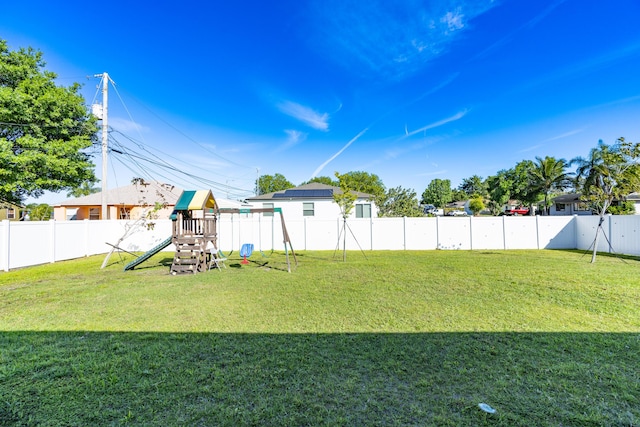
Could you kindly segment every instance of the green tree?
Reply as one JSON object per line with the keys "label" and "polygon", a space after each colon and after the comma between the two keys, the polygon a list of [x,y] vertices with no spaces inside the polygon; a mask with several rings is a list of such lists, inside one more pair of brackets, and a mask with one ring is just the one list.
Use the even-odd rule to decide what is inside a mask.
{"label": "green tree", "polygon": [[53,208],[47,204],[34,204],[36,203],[27,205],[29,212],[29,219],[32,221],[48,221],[51,217],[53,213]]}
{"label": "green tree", "polygon": [[278,173],[272,175],[263,175],[258,178],[256,184],[258,195],[262,195],[265,194],[284,190],[295,187],[292,183],[285,178],[282,174]]}
{"label": "green tree", "polygon": [[379,207],[379,216],[384,217],[420,217],[424,216],[424,213],[420,206],[416,192],[412,189],[405,189],[400,186],[398,187],[389,189],[385,195],[384,202]]}
{"label": "green tree", "polygon": [[86,182],[82,183],[79,187],[74,188],[67,193],[67,197],[71,197],[76,198],[100,192],[102,190],[97,187],[93,187],[94,182]]}
{"label": "green tree", "polygon": [[626,200],[625,201],[621,201],[616,204],[615,203],[608,208],[607,212],[612,215],[633,215],[636,213],[635,206],[635,202]]}
{"label": "green tree", "polygon": [[68,87],[56,86],[54,73],[44,70],[43,54],[31,48],[9,51],[6,41],[0,39],[0,199],[20,203],[26,196],[39,197],[46,191],[57,191],[79,187],[84,182],[93,182],[95,178],[89,154],[83,151],[91,146],[97,135],[96,119],[88,112],[83,98],[79,93],[80,85],[76,83]]}
{"label": "green tree", "polygon": [[464,191],[457,189],[452,189],[451,192],[451,202],[465,201],[469,199],[469,196]]}
{"label": "green tree", "polygon": [[315,177],[309,180],[304,182],[299,185],[303,185],[311,183],[319,183],[337,187],[339,186],[339,182],[327,176],[318,176],[320,177]]}
{"label": "green tree", "polygon": [[377,175],[361,171],[351,171],[341,175],[336,172],[336,176],[340,175],[340,182],[347,186],[350,190],[365,193],[372,195],[372,199],[378,207],[383,203],[386,189],[381,179]]}
{"label": "green tree", "polygon": [[423,191],[421,202],[424,204],[432,204],[438,208],[444,208],[444,206],[452,200],[451,182],[447,179],[434,179],[428,184],[427,188]]}
{"label": "green tree", "polygon": [[483,198],[481,196],[477,196],[470,199],[469,204],[469,209],[473,212],[474,216],[477,216],[481,211],[485,209],[485,206]]}
{"label": "green tree", "polygon": [[350,185],[352,182],[349,178],[348,174],[340,174],[335,171],[335,175],[338,180],[341,191],[336,193],[334,190],[333,196],[334,200],[340,208],[343,221],[343,228],[342,232],[343,238],[343,261],[346,261],[346,231],[347,225],[346,220],[353,208],[357,197]]}
{"label": "green tree", "polygon": [[463,179],[462,183],[457,188],[467,194],[468,198],[471,198],[477,195],[484,197],[486,194],[486,185],[482,177],[476,175],[471,176],[471,177]]}
{"label": "green tree", "polygon": [[488,206],[493,215],[499,215],[502,211],[504,206],[507,204],[511,197],[513,183],[509,176],[509,171],[505,170],[500,170],[496,175],[488,177],[486,181],[489,201]]}
{"label": "green tree", "polygon": [[549,209],[551,201],[550,196],[555,192],[561,191],[571,186],[571,174],[566,172],[566,169],[569,165],[565,159],[557,159],[547,156],[544,158],[536,157],[535,167],[532,171],[531,182],[534,191],[538,191],[544,193],[544,213],[549,216]]}
{"label": "green tree", "polygon": [[540,201],[542,197],[541,189],[533,184],[532,177],[534,174],[535,166],[534,162],[530,160],[524,160],[516,164],[516,166],[508,171],[506,175],[508,179],[512,182],[511,193],[511,197],[518,200],[520,202],[525,206],[529,207],[530,214],[533,214],[533,205]]}
{"label": "green tree", "polygon": [[591,150],[588,158],[574,158],[571,163],[578,165],[576,170],[577,178],[583,199],[590,202],[593,208],[598,212],[600,219],[593,245],[592,264],[596,259],[599,232],[604,221],[604,215],[615,200],[623,200],[629,193],[640,190],[640,143],[627,142],[624,138],[619,138],[615,144],[608,145],[600,141],[597,147]]}

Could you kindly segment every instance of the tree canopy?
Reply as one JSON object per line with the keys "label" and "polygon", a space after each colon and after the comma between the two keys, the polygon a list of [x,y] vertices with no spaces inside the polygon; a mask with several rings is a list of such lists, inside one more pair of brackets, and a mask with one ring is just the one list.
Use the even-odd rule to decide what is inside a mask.
{"label": "tree canopy", "polygon": [[285,190],[296,186],[286,179],[283,174],[277,173],[273,174],[275,175],[261,175],[257,180],[256,184],[258,195],[261,195],[274,192]]}
{"label": "tree canopy", "polygon": [[511,193],[511,197],[519,201],[530,208],[530,213],[533,213],[533,205],[541,200],[542,196],[540,189],[533,185],[532,177],[536,167],[533,161],[529,160],[523,160],[507,172],[508,179],[512,182]]}
{"label": "tree canopy", "polygon": [[615,199],[622,202],[629,193],[640,190],[640,143],[627,142],[624,138],[619,138],[615,144],[608,145],[599,140],[599,145],[590,151],[588,158],[577,157],[571,162],[577,164],[576,175],[576,187],[580,189],[583,199],[589,202],[594,210],[598,212],[600,219],[593,245],[592,263],[595,262],[598,245],[599,230],[604,220],[604,215]]}
{"label": "tree canopy", "polygon": [[344,185],[351,190],[371,194],[376,205],[380,205],[386,190],[382,180],[375,174],[371,174],[367,172],[359,171],[352,171],[344,174],[340,174],[336,171],[336,176],[340,179],[341,186]]}
{"label": "tree canopy", "polygon": [[481,196],[477,196],[470,199],[469,204],[469,209],[473,212],[474,216],[477,216],[481,211],[485,209],[485,206],[483,198]]}
{"label": "tree canopy", "polygon": [[303,185],[311,183],[319,183],[333,186],[337,187],[340,185],[338,181],[331,178],[327,176],[319,176],[311,179],[300,184],[301,185]]}
{"label": "tree canopy", "polygon": [[475,196],[479,196],[483,197],[487,194],[486,184],[481,177],[477,175],[474,175],[470,177],[463,179],[462,183],[457,188],[467,194],[468,198],[471,198]]}
{"label": "tree canopy", "polygon": [[43,54],[31,48],[22,48],[16,51],[10,51],[5,40],[0,40],[0,199],[20,203],[26,196],[39,197],[45,191],[57,191],[76,188],[87,182],[92,183],[96,181],[90,156],[85,150],[91,146],[96,137],[96,119],[90,114],[80,93],[80,85],[76,83],[68,87],[56,86],[54,73],[44,70]]}
{"label": "tree canopy", "polygon": [[488,177],[486,181],[488,190],[489,202],[489,208],[494,215],[498,215],[502,211],[502,207],[507,203],[511,197],[513,185],[512,176],[511,172],[506,170],[501,170],[496,175]]}
{"label": "tree canopy", "polygon": [[447,179],[434,179],[428,184],[427,188],[423,191],[421,202],[424,204],[432,204],[438,208],[442,208],[452,200],[451,182]]}
{"label": "tree canopy", "polygon": [[424,216],[424,213],[420,206],[416,193],[413,189],[407,189],[399,186],[390,189],[386,192],[383,203],[379,207],[379,216],[384,217],[420,217]]}
{"label": "tree canopy", "polygon": [[342,217],[345,219],[348,217],[352,210],[357,199],[357,195],[353,191],[349,184],[350,184],[347,174],[340,174],[335,171],[335,175],[338,180],[339,186],[342,191],[341,193],[334,192],[333,196],[334,200],[340,208]]}
{"label": "tree canopy", "polygon": [[531,186],[536,190],[543,193],[544,197],[544,212],[548,215],[551,201],[548,199],[554,191],[559,192],[571,186],[571,181],[570,174],[565,171],[569,164],[565,159],[557,159],[547,156],[545,158],[537,157],[532,172],[532,181]]}
{"label": "tree canopy", "polygon": [[629,143],[623,138],[619,138],[616,144],[608,145],[600,141],[597,147],[591,150],[588,158],[579,157],[572,160],[572,163],[577,164],[576,175],[576,185],[581,192],[583,199],[591,203],[593,208],[602,216],[615,200],[623,200],[629,193],[640,190],[640,143]]}

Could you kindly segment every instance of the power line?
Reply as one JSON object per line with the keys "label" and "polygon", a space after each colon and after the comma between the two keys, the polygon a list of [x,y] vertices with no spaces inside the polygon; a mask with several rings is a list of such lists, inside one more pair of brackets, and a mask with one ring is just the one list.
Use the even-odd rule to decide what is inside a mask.
{"label": "power line", "polygon": [[[153,174],[162,176],[165,179],[169,179],[170,175],[174,179],[178,178],[199,185],[206,184],[218,190],[228,193],[232,193],[241,198],[245,198],[253,194],[252,191],[222,183],[191,173],[185,171],[151,153],[152,158],[133,149],[126,146],[112,136],[113,146],[119,148],[111,148],[112,153],[120,154],[123,157],[117,156],[113,157],[134,173],[139,173],[152,179]],[[127,136],[118,131],[118,133],[126,137]],[[165,172],[158,172],[158,168]],[[127,164],[128,160],[133,166]],[[153,172],[150,167],[154,168]]]}
{"label": "power line", "polygon": [[202,144],[172,124],[167,121],[157,114],[152,110],[145,104],[134,96],[130,96],[135,100],[144,108],[148,111],[155,117],[169,127],[177,132],[188,140],[196,145],[202,149],[219,158],[238,167],[249,169],[255,169],[255,167],[240,164],[221,155],[213,151],[208,147],[206,145]]}

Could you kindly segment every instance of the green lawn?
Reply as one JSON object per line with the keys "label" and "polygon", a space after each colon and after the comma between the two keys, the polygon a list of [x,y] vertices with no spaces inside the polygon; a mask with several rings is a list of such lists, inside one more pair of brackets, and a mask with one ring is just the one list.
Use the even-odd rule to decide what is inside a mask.
{"label": "green lawn", "polygon": [[[284,253],[252,254],[250,265],[241,265],[237,253],[231,254],[227,269],[190,276],[170,276],[171,253],[160,254],[128,273],[114,260],[104,271],[99,269],[103,256],[0,273],[0,425],[22,426],[155,425],[270,425],[274,426],[347,425],[636,426],[640,424],[640,261],[600,255],[596,263],[577,251],[385,251],[348,253],[346,264],[332,251],[298,253],[299,266],[287,274]],[[478,408],[481,401],[498,410],[489,415]]]}

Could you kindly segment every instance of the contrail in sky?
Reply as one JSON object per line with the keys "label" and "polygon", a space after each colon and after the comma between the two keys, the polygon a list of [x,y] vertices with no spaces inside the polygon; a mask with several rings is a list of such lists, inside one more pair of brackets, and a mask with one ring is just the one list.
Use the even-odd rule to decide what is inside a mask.
{"label": "contrail in sky", "polygon": [[362,135],[368,131],[369,127],[367,127],[360,132],[335,154],[323,163],[315,170],[311,177],[311,179],[315,178],[320,171],[328,164],[337,157],[343,152],[354,142],[359,139]]}
{"label": "contrail in sky", "polygon": [[463,110],[452,116],[431,124],[425,126],[410,132],[408,130],[405,125],[405,134],[399,139],[404,139],[424,131],[430,129],[441,126],[447,123],[458,120],[465,116],[468,112],[468,110]]}

